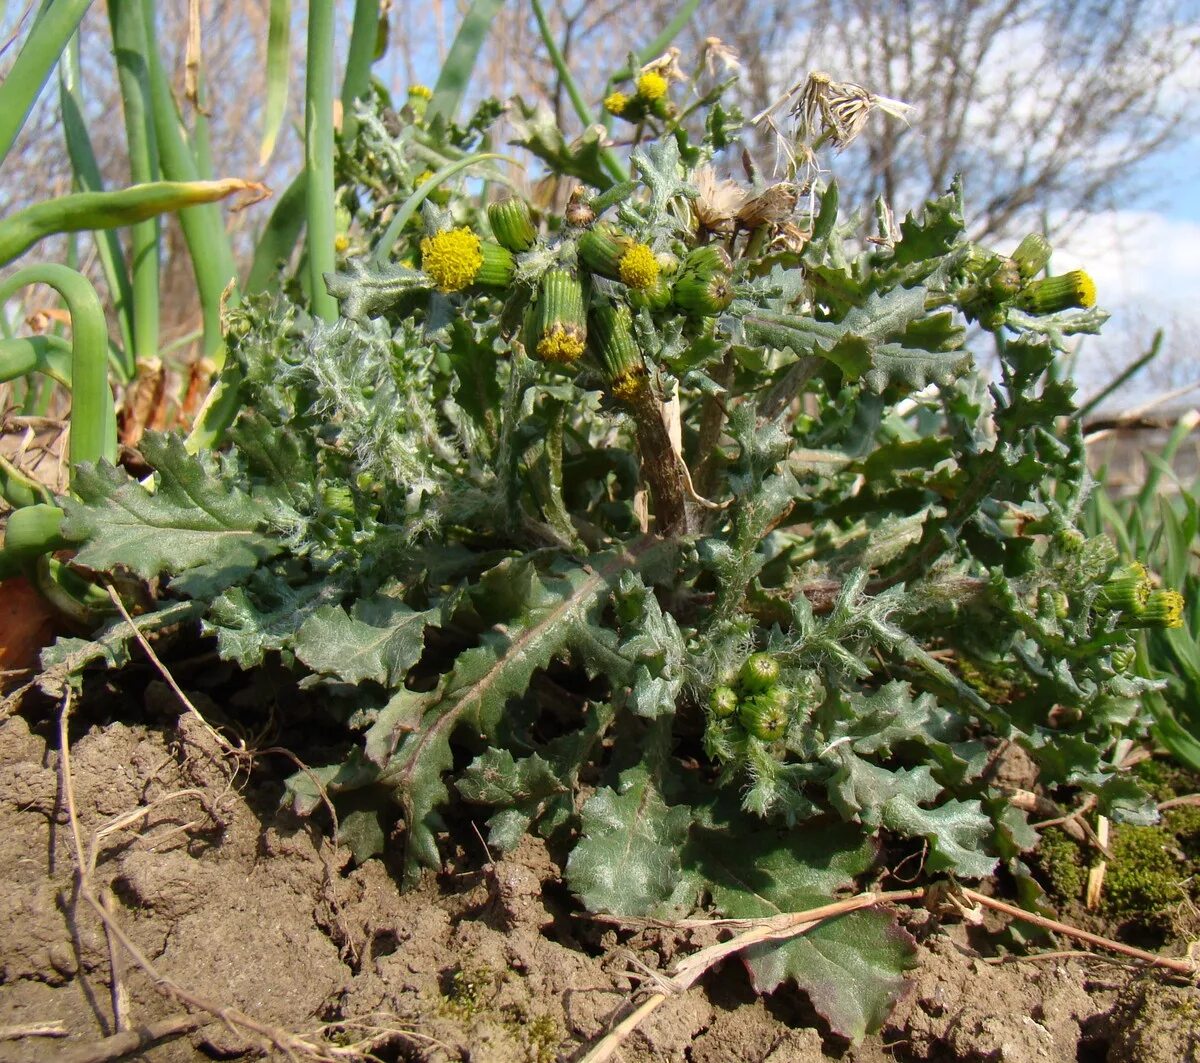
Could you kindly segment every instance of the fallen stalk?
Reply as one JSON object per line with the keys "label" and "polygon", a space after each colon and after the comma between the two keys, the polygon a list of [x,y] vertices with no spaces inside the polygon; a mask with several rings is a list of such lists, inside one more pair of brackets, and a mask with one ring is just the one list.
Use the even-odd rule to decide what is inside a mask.
{"label": "fallen stalk", "polygon": [[1139,960],[1148,965],[1168,970],[1192,978],[1198,973],[1195,961],[1169,958],[1112,940],[1033,913],[961,886],[960,893],[966,899],[1037,927],[1074,938],[1113,952]]}
{"label": "fallen stalk", "polygon": [[[596,921],[624,926],[693,929],[703,927],[745,927],[743,932],[727,941],[707,947],[675,963],[671,975],[654,977],[656,991],[635,1006],[630,1002],[622,1007],[620,1021],[584,1055],[575,1057],[575,1063],[607,1063],[632,1032],[671,996],[687,991],[705,972],[727,957],[766,941],[781,941],[800,936],[825,921],[881,904],[931,900],[944,894],[944,886],[885,892],[866,892],[847,899],[797,913],[786,913],[762,919],[688,919],[676,921],[622,918],[609,915],[592,916]],[[956,887],[950,898],[959,897],[976,905],[987,907],[1046,930],[1065,935],[1143,963],[1194,979],[1198,966],[1192,961],[1163,957],[1024,910],[965,887]],[[1056,958],[1068,955],[1082,957],[1095,956],[1092,952],[1077,950],[1047,954]],[[1037,954],[1027,959],[1048,958]]]}

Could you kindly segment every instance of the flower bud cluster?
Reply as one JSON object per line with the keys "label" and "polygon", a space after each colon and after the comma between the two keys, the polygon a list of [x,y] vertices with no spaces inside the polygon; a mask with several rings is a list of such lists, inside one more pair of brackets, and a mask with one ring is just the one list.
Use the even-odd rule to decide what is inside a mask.
{"label": "flower bud cluster", "polygon": [[759,652],[749,656],[734,676],[711,692],[708,703],[708,710],[712,720],[735,720],[745,732],[762,742],[774,742],[783,738],[794,719],[798,717],[803,702],[807,705],[818,697],[817,690],[807,690],[804,695],[792,686],[782,681],[779,663],[771,654]]}

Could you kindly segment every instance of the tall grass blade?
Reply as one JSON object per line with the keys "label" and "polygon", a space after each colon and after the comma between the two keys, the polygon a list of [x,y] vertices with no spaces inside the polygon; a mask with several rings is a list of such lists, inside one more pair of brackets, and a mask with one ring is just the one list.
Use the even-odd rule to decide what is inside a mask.
{"label": "tall grass blade", "polygon": [[1148,462],[1149,466],[1145,481],[1137,497],[1136,506],[1144,524],[1150,522],[1152,518],[1153,509],[1157,502],[1157,492],[1165,469],[1169,469],[1170,465],[1183,442],[1200,423],[1200,412],[1193,410],[1182,416],[1173,428],[1156,461]]}
{"label": "tall grass blade", "polygon": [[235,178],[216,181],[178,182],[166,181],[154,182],[114,191],[76,193],[35,204],[0,220],[0,266],[11,262],[40,240],[52,234],[124,227],[164,214],[203,204],[212,203],[241,191],[262,192],[262,185]]}
{"label": "tall grass blade", "polygon": [[464,17],[440,72],[427,112],[429,120],[439,116],[449,121],[454,119],[461,105],[473,69],[495,16],[503,6],[503,0],[474,0]]}
{"label": "tall grass blade", "polygon": [[273,154],[286,110],[289,89],[292,5],[290,0],[270,0],[266,67],[267,91],[264,109],[264,126],[259,158],[259,165],[264,167]]}
{"label": "tall grass blade", "polygon": [[34,372],[42,373],[68,389],[71,385],[71,364],[72,352],[70,343],[60,336],[43,335],[30,337],[0,339],[0,383],[18,379]]}
{"label": "tall grass blade", "polygon": [[333,90],[334,0],[309,0],[306,83],[305,145],[307,247],[310,305],[315,316],[329,322],[336,320],[338,313],[337,301],[325,290],[323,276],[335,268],[335,249]]}
{"label": "tall grass blade", "polygon": [[0,86],[0,164],[5,159],[51,73],[88,8],[92,0],[55,0],[44,8],[32,26],[8,75]]}
{"label": "tall grass blade", "polygon": [[[228,285],[237,279],[233,253],[220,210],[211,203],[183,209],[179,215],[197,283],[204,331],[203,352],[218,369],[225,361],[220,319],[222,298]],[[169,181],[192,182],[199,181],[201,172],[185,131],[157,46],[152,0],[144,0],[145,44],[155,133],[163,176]]]}
{"label": "tall grass blade", "polygon": [[[160,175],[157,147],[151,113],[149,75],[143,48],[146,36],[141,0],[109,0],[108,7],[113,49],[122,99],[131,184],[136,186],[158,180]],[[132,225],[130,238],[132,265],[132,358],[134,363],[157,356],[159,339],[160,224],[156,216]]]}
{"label": "tall grass blade", "polygon": [[[89,132],[83,117],[83,95],[79,56],[79,36],[77,32],[64,54],[59,66],[60,84],[60,109],[67,152],[74,176],[76,191],[103,192],[104,185]],[[116,233],[110,229],[93,232],[93,241],[116,316],[121,345],[121,356],[117,374],[124,381],[133,377],[135,366],[134,359],[133,290],[123,248]]]}
{"label": "tall grass blade", "polygon": [[70,313],[72,329],[72,354],[71,367],[72,399],[69,456],[74,476],[74,466],[81,461],[96,461],[103,456],[112,461],[116,459],[116,428],[112,394],[108,381],[108,339],[104,313],[98,295],[88,280],[77,272],[59,264],[41,264],[21,269],[0,284],[0,304],[24,286],[41,283],[49,285],[62,296]]}
{"label": "tall grass blade", "polygon": [[[586,127],[594,125],[595,119],[580,90],[547,21],[541,0],[530,0],[539,31],[552,63],[581,123]],[[616,181],[625,181],[629,177],[624,166],[610,148],[600,148],[600,162]]]}
{"label": "tall grass blade", "polygon": [[371,67],[376,58],[376,49],[380,26],[380,0],[356,0],[354,16],[341,94],[343,143],[350,144],[358,128],[354,111],[355,101],[367,95],[370,87],[370,75]]}
{"label": "tall grass blade", "polygon": [[306,174],[301,172],[277,200],[273,210],[257,243],[250,270],[245,283],[245,291],[249,294],[264,292],[272,286],[280,270],[289,261],[304,228],[306,196]]}

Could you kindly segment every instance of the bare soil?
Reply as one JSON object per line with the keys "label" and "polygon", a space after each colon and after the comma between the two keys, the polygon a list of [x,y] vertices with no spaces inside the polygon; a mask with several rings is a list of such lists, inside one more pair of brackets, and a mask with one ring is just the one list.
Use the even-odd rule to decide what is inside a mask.
{"label": "bare soil", "polygon": [[[71,776],[83,850],[96,856],[89,883],[109,904],[110,917],[153,968],[158,985],[81,900],[66,797],[60,782],[56,718],[34,712],[0,722],[0,1060],[231,1059],[310,1053],[287,1035],[327,1053],[356,1044],[384,1060],[548,1063],[581,1058],[588,1042],[603,1034],[637,985],[678,954],[714,940],[661,931],[621,932],[588,920],[573,903],[545,846],[533,839],[493,865],[473,837],[447,841],[447,869],[403,894],[388,864],[377,859],[358,867],[313,824],[279,811],[280,777],[293,766],[265,758],[250,778],[233,772],[208,734],[189,717],[132,723],[84,717],[71,732]],[[1177,1063],[1200,1060],[1200,991],[1107,963],[1076,959],[988,963],[961,925],[940,927],[921,912],[909,927],[923,944],[909,992],[882,1033],[853,1048],[829,1035],[800,993],[787,989],[757,1000],[739,963],[731,961],[655,1012],[612,1058],[626,1062],[799,1063],[834,1058],[852,1063],[915,1060]],[[168,1036],[138,1053],[138,1031],[165,1021]],[[226,1014],[226,1022],[195,1006],[197,1001]],[[114,1004],[128,1033],[119,1039]],[[47,1025],[63,1036],[32,1036]]]}

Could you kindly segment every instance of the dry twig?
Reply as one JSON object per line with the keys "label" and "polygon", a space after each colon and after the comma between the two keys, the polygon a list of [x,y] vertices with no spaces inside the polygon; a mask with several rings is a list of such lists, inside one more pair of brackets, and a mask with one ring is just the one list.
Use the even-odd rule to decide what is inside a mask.
{"label": "dry twig", "polygon": [[[69,737],[69,721],[72,693],[69,684],[65,689],[58,727],[60,744],[59,775],[76,861],[76,896],[86,902],[100,921],[106,933],[148,977],[156,991],[193,1011],[202,1012],[236,1032],[253,1034],[289,1057],[298,1056],[323,1063],[339,1063],[344,1060],[368,1058],[356,1049],[325,1045],[260,1020],[240,1010],[186,989],[161,972],[129,936],[115,916],[105,905],[92,877],[101,836],[134,822],[149,812],[149,807],[132,811],[98,832],[89,847],[84,846],[74,788]],[[80,1060],[108,1060],[138,1049],[143,1032],[133,1029],[113,1036],[126,1041],[108,1039],[99,1046],[90,1046],[92,1054],[81,1054]],[[173,1034],[165,1025],[159,1039]]]}
{"label": "dry twig", "polygon": [[654,976],[658,990],[622,1017],[616,1026],[579,1059],[577,1063],[604,1063],[612,1058],[626,1038],[671,995],[686,992],[706,971],[727,957],[761,942],[786,940],[805,933],[826,920],[882,903],[917,899],[924,896],[924,890],[904,890],[887,893],[866,892],[851,898],[798,913],[787,913],[760,919],[685,920],[673,923],[648,920],[633,920],[634,925],[656,925],[668,928],[708,926],[743,926],[749,928],[730,940],[707,947],[677,962],[668,976]]}

